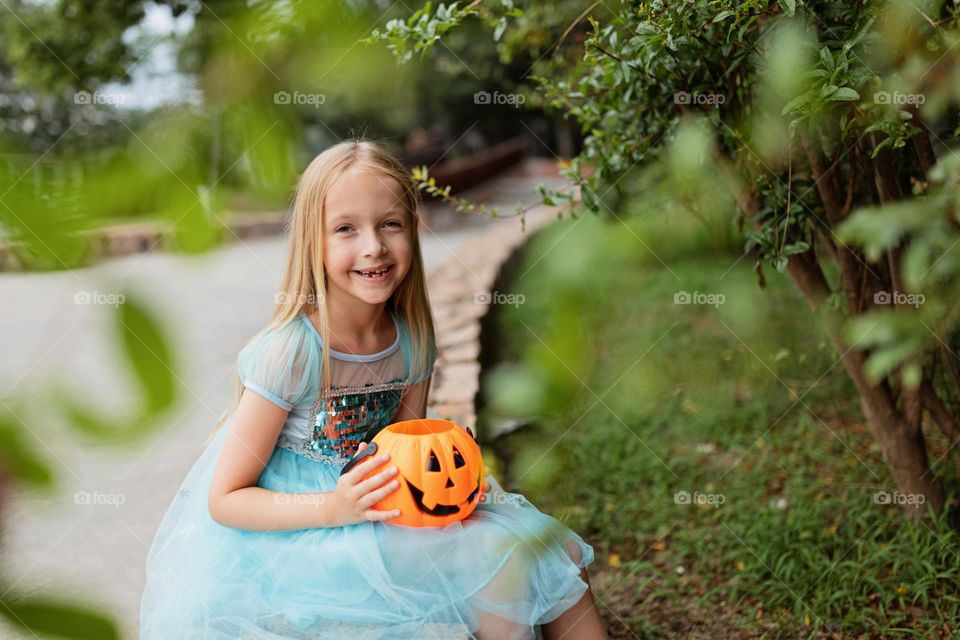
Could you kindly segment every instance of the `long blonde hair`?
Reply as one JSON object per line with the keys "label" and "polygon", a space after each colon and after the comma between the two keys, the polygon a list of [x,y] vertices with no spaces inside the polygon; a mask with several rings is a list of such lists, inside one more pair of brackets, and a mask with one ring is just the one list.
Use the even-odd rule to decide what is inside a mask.
{"label": "long blonde hair", "polygon": [[[412,254],[410,270],[387,302],[387,309],[405,320],[410,342],[410,371],[412,375],[432,367],[429,354],[436,353],[435,333],[419,240],[419,207],[421,202],[418,188],[409,171],[398,158],[373,141],[357,138],[341,142],[325,150],[312,160],[301,176],[293,202],[292,214],[286,226],[289,236],[288,257],[273,316],[268,325],[252,337],[248,343],[264,333],[285,326],[294,320],[299,312],[314,303],[318,306],[323,346],[329,345],[329,318],[326,305],[326,275],[323,258],[323,238],[326,216],[325,204],[327,195],[340,176],[350,169],[369,169],[394,179],[402,188],[402,202],[410,223]],[[244,388],[238,374],[231,404],[214,427],[210,439],[235,411]],[[330,389],[330,349],[323,348],[319,388],[326,392]]]}

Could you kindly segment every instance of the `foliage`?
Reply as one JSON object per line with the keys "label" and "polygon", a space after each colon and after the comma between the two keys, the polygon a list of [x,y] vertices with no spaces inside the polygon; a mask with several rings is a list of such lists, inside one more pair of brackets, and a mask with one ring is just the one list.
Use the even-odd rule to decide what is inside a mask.
{"label": "foliage", "polygon": [[[832,365],[837,355],[819,330],[802,297],[782,279],[772,279],[765,291],[755,287],[750,267],[725,245],[692,234],[699,222],[676,211],[645,182],[647,200],[633,202],[624,221],[635,236],[616,221],[585,216],[556,223],[533,236],[503,293],[524,303],[495,307],[491,322],[498,341],[495,367],[481,382],[483,428],[502,416],[524,417],[530,425],[498,440],[497,449],[513,458],[501,480],[584,536],[597,552],[590,578],[612,637],[863,637],[948,638],[960,611],[956,537],[947,523],[902,518],[895,508],[875,503],[876,492],[887,489],[882,456],[863,427],[852,384]],[[720,307],[674,303],[677,291],[723,294]],[[585,275],[566,265],[582,259],[597,267]],[[931,454],[943,456],[949,444],[937,437]],[[940,467],[947,477],[955,477],[956,462]]]}
{"label": "foliage", "polygon": [[[591,7],[570,24],[573,30],[584,18],[589,25],[581,56],[564,58],[568,65],[543,67],[534,79],[547,102],[580,125],[584,146],[565,171],[587,210],[619,220],[628,186],[640,167],[658,163],[686,209],[696,215],[719,208],[737,223],[762,287],[765,267],[788,273],[813,307],[856,387],[900,489],[927,495],[935,511],[944,505],[943,489],[930,472],[922,445],[900,439],[921,429],[922,412],[927,409],[950,440],[960,444],[956,342],[960,267],[952,251],[960,242],[960,228],[952,189],[959,167],[949,146],[957,128],[956,43],[960,37],[954,9],[949,3],[869,2],[865,3],[726,1],[614,3],[611,16],[599,20]],[[447,33],[473,15],[472,8],[453,5],[439,17],[427,6],[405,31],[384,35],[394,50],[428,51],[438,41],[436,28],[420,28],[438,19]],[[938,369],[954,372],[954,383],[933,390]],[[718,184],[730,195],[718,199]]]}

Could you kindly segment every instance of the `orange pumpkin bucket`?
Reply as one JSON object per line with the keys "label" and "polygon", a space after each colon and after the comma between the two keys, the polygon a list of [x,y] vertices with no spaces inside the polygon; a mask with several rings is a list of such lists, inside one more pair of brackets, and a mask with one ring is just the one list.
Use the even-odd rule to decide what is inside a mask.
{"label": "orange pumpkin bucket", "polygon": [[479,446],[467,430],[454,422],[436,419],[414,419],[391,424],[379,431],[372,440],[379,453],[388,453],[390,457],[386,464],[370,472],[367,477],[379,472],[387,465],[395,465],[398,470],[399,488],[373,507],[382,510],[400,509],[401,515],[386,522],[414,527],[439,527],[465,519],[473,512],[479,500],[483,463]]}

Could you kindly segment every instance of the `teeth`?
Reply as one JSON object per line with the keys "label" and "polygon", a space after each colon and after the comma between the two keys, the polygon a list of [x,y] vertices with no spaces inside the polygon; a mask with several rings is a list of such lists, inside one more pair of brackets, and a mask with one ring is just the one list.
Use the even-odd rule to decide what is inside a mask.
{"label": "teeth", "polygon": [[383,274],[384,273],[389,269],[389,266],[378,271],[372,272],[374,271],[366,272],[359,272],[363,275],[366,276],[371,277]]}

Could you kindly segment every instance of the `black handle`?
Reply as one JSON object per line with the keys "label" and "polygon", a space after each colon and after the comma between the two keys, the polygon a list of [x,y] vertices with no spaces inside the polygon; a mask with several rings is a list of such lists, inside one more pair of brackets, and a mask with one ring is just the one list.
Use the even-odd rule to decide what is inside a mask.
{"label": "black handle", "polygon": [[377,453],[377,444],[371,441],[363,451],[355,455],[340,471],[340,476],[343,476],[366,458]]}

